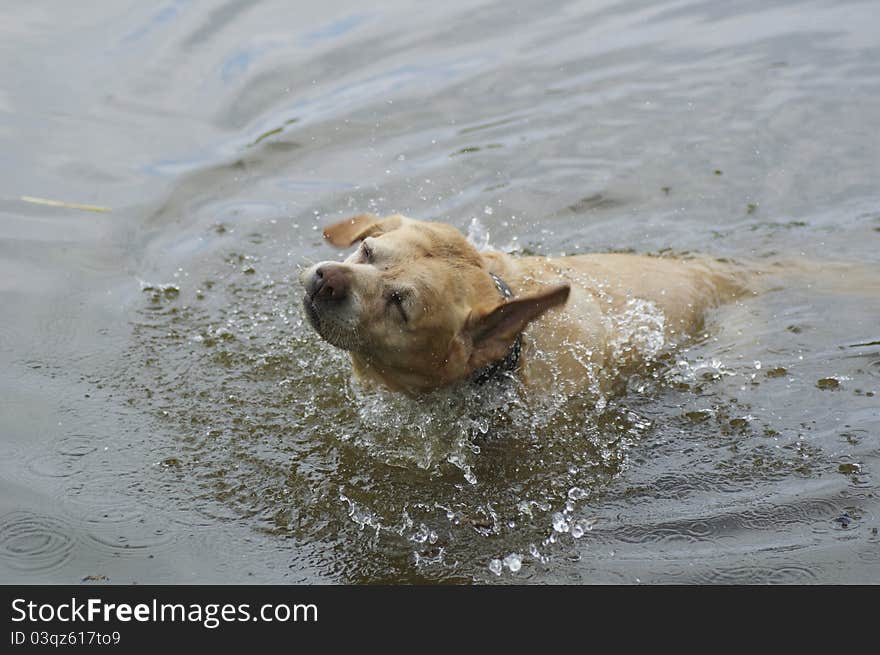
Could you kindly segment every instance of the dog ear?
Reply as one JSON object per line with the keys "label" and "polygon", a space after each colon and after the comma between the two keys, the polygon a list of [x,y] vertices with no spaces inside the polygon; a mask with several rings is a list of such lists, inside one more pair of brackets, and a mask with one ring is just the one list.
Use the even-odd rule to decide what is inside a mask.
{"label": "dog ear", "polygon": [[326,227],[323,233],[324,238],[337,247],[347,247],[368,237],[377,236],[397,228],[402,224],[403,217],[397,214],[384,218],[380,218],[371,214],[361,214]]}
{"label": "dog ear", "polygon": [[535,320],[547,311],[566,302],[571,288],[567,285],[552,288],[532,295],[514,299],[499,305],[488,312],[470,319],[466,328],[472,347],[469,364],[473,371],[505,357],[519,335],[531,321]]}

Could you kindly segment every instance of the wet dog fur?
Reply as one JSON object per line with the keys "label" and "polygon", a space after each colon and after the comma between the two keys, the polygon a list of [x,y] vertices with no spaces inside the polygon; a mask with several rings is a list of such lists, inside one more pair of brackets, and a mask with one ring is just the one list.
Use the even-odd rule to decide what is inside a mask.
{"label": "wet dog fur", "polygon": [[[455,227],[439,222],[420,221],[397,214],[384,217],[362,214],[327,227],[323,235],[330,244],[340,247],[360,246],[342,262],[322,261],[302,273],[304,310],[309,322],[324,340],[349,352],[354,374],[361,380],[413,395],[473,379],[481,370],[508,357],[520,337],[525,341],[514,372],[529,388],[540,388],[561,380],[574,388],[596,378],[597,372],[637,366],[655,351],[659,338],[664,348],[672,347],[702,327],[706,310],[746,292],[741,279],[728,264],[705,258],[682,259],[625,254],[592,254],[562,257],[514,256],[494,251],[478,251]],[[647,347],[638,339],[652,329],[655,343]],[[499,291],[498,278],[513,292],[509,298]],[[647,321],[643,330],[636,321]]]}

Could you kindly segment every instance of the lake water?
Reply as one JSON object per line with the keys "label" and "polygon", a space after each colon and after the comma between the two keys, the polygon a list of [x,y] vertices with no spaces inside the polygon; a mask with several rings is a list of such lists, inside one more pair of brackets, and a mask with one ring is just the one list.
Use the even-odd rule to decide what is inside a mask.
{"label": "lake water", "polygon": [[[109,2],[5,3],[0,34],[0,582],[227,583],[309,582],[604,583],[880,583],[880,6],[876,1],[666,1],[366,3],[350,2]],[[350,381],[346,356],[318,340],[299,312],[301,267],[339,255],[322,243],[320,227],[362,210],[442,219],[496,248],[544,254],[608,251],[704,253],[773,268],[779,261],[798,262],[802,272],[781,277],[770,291],[712,313],[699,340],[628,381],[626,394],[605,398],[556,397],[529,408],[508,388],[440,394],[418,401],[360,389]]]}

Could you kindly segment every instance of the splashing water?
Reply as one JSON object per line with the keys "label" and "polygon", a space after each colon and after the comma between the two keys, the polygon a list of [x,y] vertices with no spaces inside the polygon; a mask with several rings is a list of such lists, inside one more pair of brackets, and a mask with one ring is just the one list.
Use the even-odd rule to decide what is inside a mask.
{"label": "splashing water", "polygon": [[606,313],[606,322],[608,334],[614,335],[609,344],[613,362],[626,362],[638,359],[651,363],[668,345],[665,337],[666,319],[665,315],[654,302],[640,298],[629,298],[621,310]]}
{"label": "splashing water", "polygon": [[[249,517],[269,533],[334,544],[351,554],[354,579],[369,575],[372,566],[387,572],[419,570],[433,578],[472,576],[487,566],[494,576],[551,560],[560,540],[583,540],[591,525],[581,515],[588,500],[596,496],[625,469],[630,448],[652,429],[652,421],[626,402],[626,398],[603,390],[600,377],[616,371],[598,371],[580,344],[569,344],[574,355],[582,358],[588,383],[585,391],[575,391],[559,380],[547,395],[530,394],[515,376],[502,376],[483,385],[461,385],[416,398],[363,386],[351,378],[347,355],[318,340],[286,300],[299,294],[294,277],[262,279],[242,269],[241,261],[259,261],[255,255],[226,256],[227,273],[208,284],[145,285],[146,301],[133,354],[135,361],[164,362],[150,369],[152,406],[161,406],[169,438],[155,441],[157,462],[178,451],[182,431],[188,454],[172,457],[196,472],[187,481],[193,498],[227,507],[213,511]],[[653,303],[633,297],[616,311],[607,313],[608,329],[617,336],[608,348],[615,359],[658,359],[666,349],[664,316]],[[489,249],[488,234],[475,219],[469,238]],[[669,376],[703,375],[700,367],[678,363]],[[637,384],[641,394],[658,382],[652,377]]]}

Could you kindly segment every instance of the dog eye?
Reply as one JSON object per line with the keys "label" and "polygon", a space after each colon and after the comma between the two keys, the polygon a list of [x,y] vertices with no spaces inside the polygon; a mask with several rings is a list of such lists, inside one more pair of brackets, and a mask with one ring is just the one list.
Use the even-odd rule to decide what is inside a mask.
{"label": "dog eye", "polygon": [[361,253],[364,261],[368,263],[372,263],[374,258],[374,252],[373,248],[364,241],[361,245]]}
{"label": "dog eye", "polygon": [[404,321],[409,320],[404,307],[404,294],[399,291],[392,291],[388,297],[388,305],[396,307]]}

